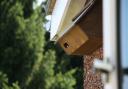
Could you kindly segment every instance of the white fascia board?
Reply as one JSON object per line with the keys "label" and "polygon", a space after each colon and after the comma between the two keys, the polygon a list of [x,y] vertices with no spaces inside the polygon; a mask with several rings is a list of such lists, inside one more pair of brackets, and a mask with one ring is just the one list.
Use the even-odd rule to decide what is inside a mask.
{"label": "white fascia board", "polygon": [[56,36],[57,34],[56,35],[57,32],[60,28],[62,24],[64,19],[67,12],[67,10],[69,6],[71,0],[57,0],[52,14],[51,25],[51,32],[50,39],[54,41],[56,40]]}

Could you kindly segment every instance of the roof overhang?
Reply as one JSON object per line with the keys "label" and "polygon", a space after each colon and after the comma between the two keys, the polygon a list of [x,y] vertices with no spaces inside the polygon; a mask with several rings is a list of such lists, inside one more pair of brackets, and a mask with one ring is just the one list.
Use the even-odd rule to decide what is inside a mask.
{"label": "roof overhang", "polygon": [[[80,18],[87,10],[87,9],[89,6],[90,5],[93,3],[91,2],[95,0],[56,0],[55,6],[52,14],[51,27],[51,40],[54,41],[58,41],[59,38],[64,34],[69,31],[71,27],[76,24],[76,23]],[[89,1],[86,6],[85,3],[88,1]]]}
{"label": "roof overhang", "polygon": [[56,1],[57,0],[47,0],[46,9],[46,13],[47,15],[52,14]]}

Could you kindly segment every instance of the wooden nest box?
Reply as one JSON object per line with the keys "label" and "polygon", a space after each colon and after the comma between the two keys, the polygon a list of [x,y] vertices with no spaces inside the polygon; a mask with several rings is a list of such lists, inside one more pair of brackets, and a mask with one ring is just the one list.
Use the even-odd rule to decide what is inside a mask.
{"label": "wooden nest box", "polygon": [[[53,33],[54,33],[55,30],[56,28],[56,30],[55,34],[54,34],[52,34],[52,38],[50,38],[54,41],[55,41],[60,44],[62,48],[63,48],[65,52],[71,55],[83,55],[92,53],[94,51],[102,45],[102,9],[102,0],[67,0],[65,7],[66,9],[63,10],[62,17],[59,18],[61,18],[59,22],[58,20],[58,26],[56,21],[55,23],[52,24],[52,22],[51,25],[55,24],[56,22],[56,27],[54,30],[54,27],[52,30],[52,26],[51,27],[51,34],[53,30]],[[57,11],[53,12],[53,19],[55,16]],[[57,5],[56,3],[55,6]],[[53,8],[56,9],[58,8]],[[66,0],[62,0],[64,1]],[[61,14],[60,12],[59,14]],[[57,19],[55,20],[57,21]],[[52,21],[54,22],[54,20]]]}

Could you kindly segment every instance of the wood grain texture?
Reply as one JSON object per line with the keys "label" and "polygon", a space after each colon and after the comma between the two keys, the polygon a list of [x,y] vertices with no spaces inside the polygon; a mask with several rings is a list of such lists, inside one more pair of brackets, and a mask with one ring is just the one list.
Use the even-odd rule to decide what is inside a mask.
{"label": "wood grain texture", "polygon": [[[76,24],[71,27],[70,30],[67,31],[58,41],[58,42],[65,51],[67,54],[72,55],[85,55],[85,54],[87,55],[91,53],[95,50],[101,46],[102,46],[102,40],[103,36],[102,27],[102,0],[96,0],[94,4],[94,5],[91,6],[89,11],[86,12],[88,13],[84,13],[81,18],[80,17],[77,23],[76,21]],[[63,44],[67,44],[68,46],[64,47],[66,46]]]}
{"label": "wood grain texture", "polygon": [[94,71],[93,64],[95,58],[97,58],[101,60],[103,59],[103,50],[104,49],[100,48],[98,49],[91,54],[89,55],[85,55],[84,58],[84,89],[103,89],[103,85],[101,77],[101,73],[99,72]]}

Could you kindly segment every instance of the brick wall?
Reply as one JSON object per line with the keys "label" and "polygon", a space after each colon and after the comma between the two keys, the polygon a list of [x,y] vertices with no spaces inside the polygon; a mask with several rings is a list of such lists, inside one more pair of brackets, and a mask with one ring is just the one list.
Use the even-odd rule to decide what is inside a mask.
{"label": "brick wall", "polygon": [[95,58],[97,58],[101,60],[103,59],[103,49],[101,48],[97,49],[96,51],[89,55],[85,55],[84,58],[84,89],[103,89],[103,84],[101,78],[101,73],[99,72],[94,71],[93,65],[94,59]]}

